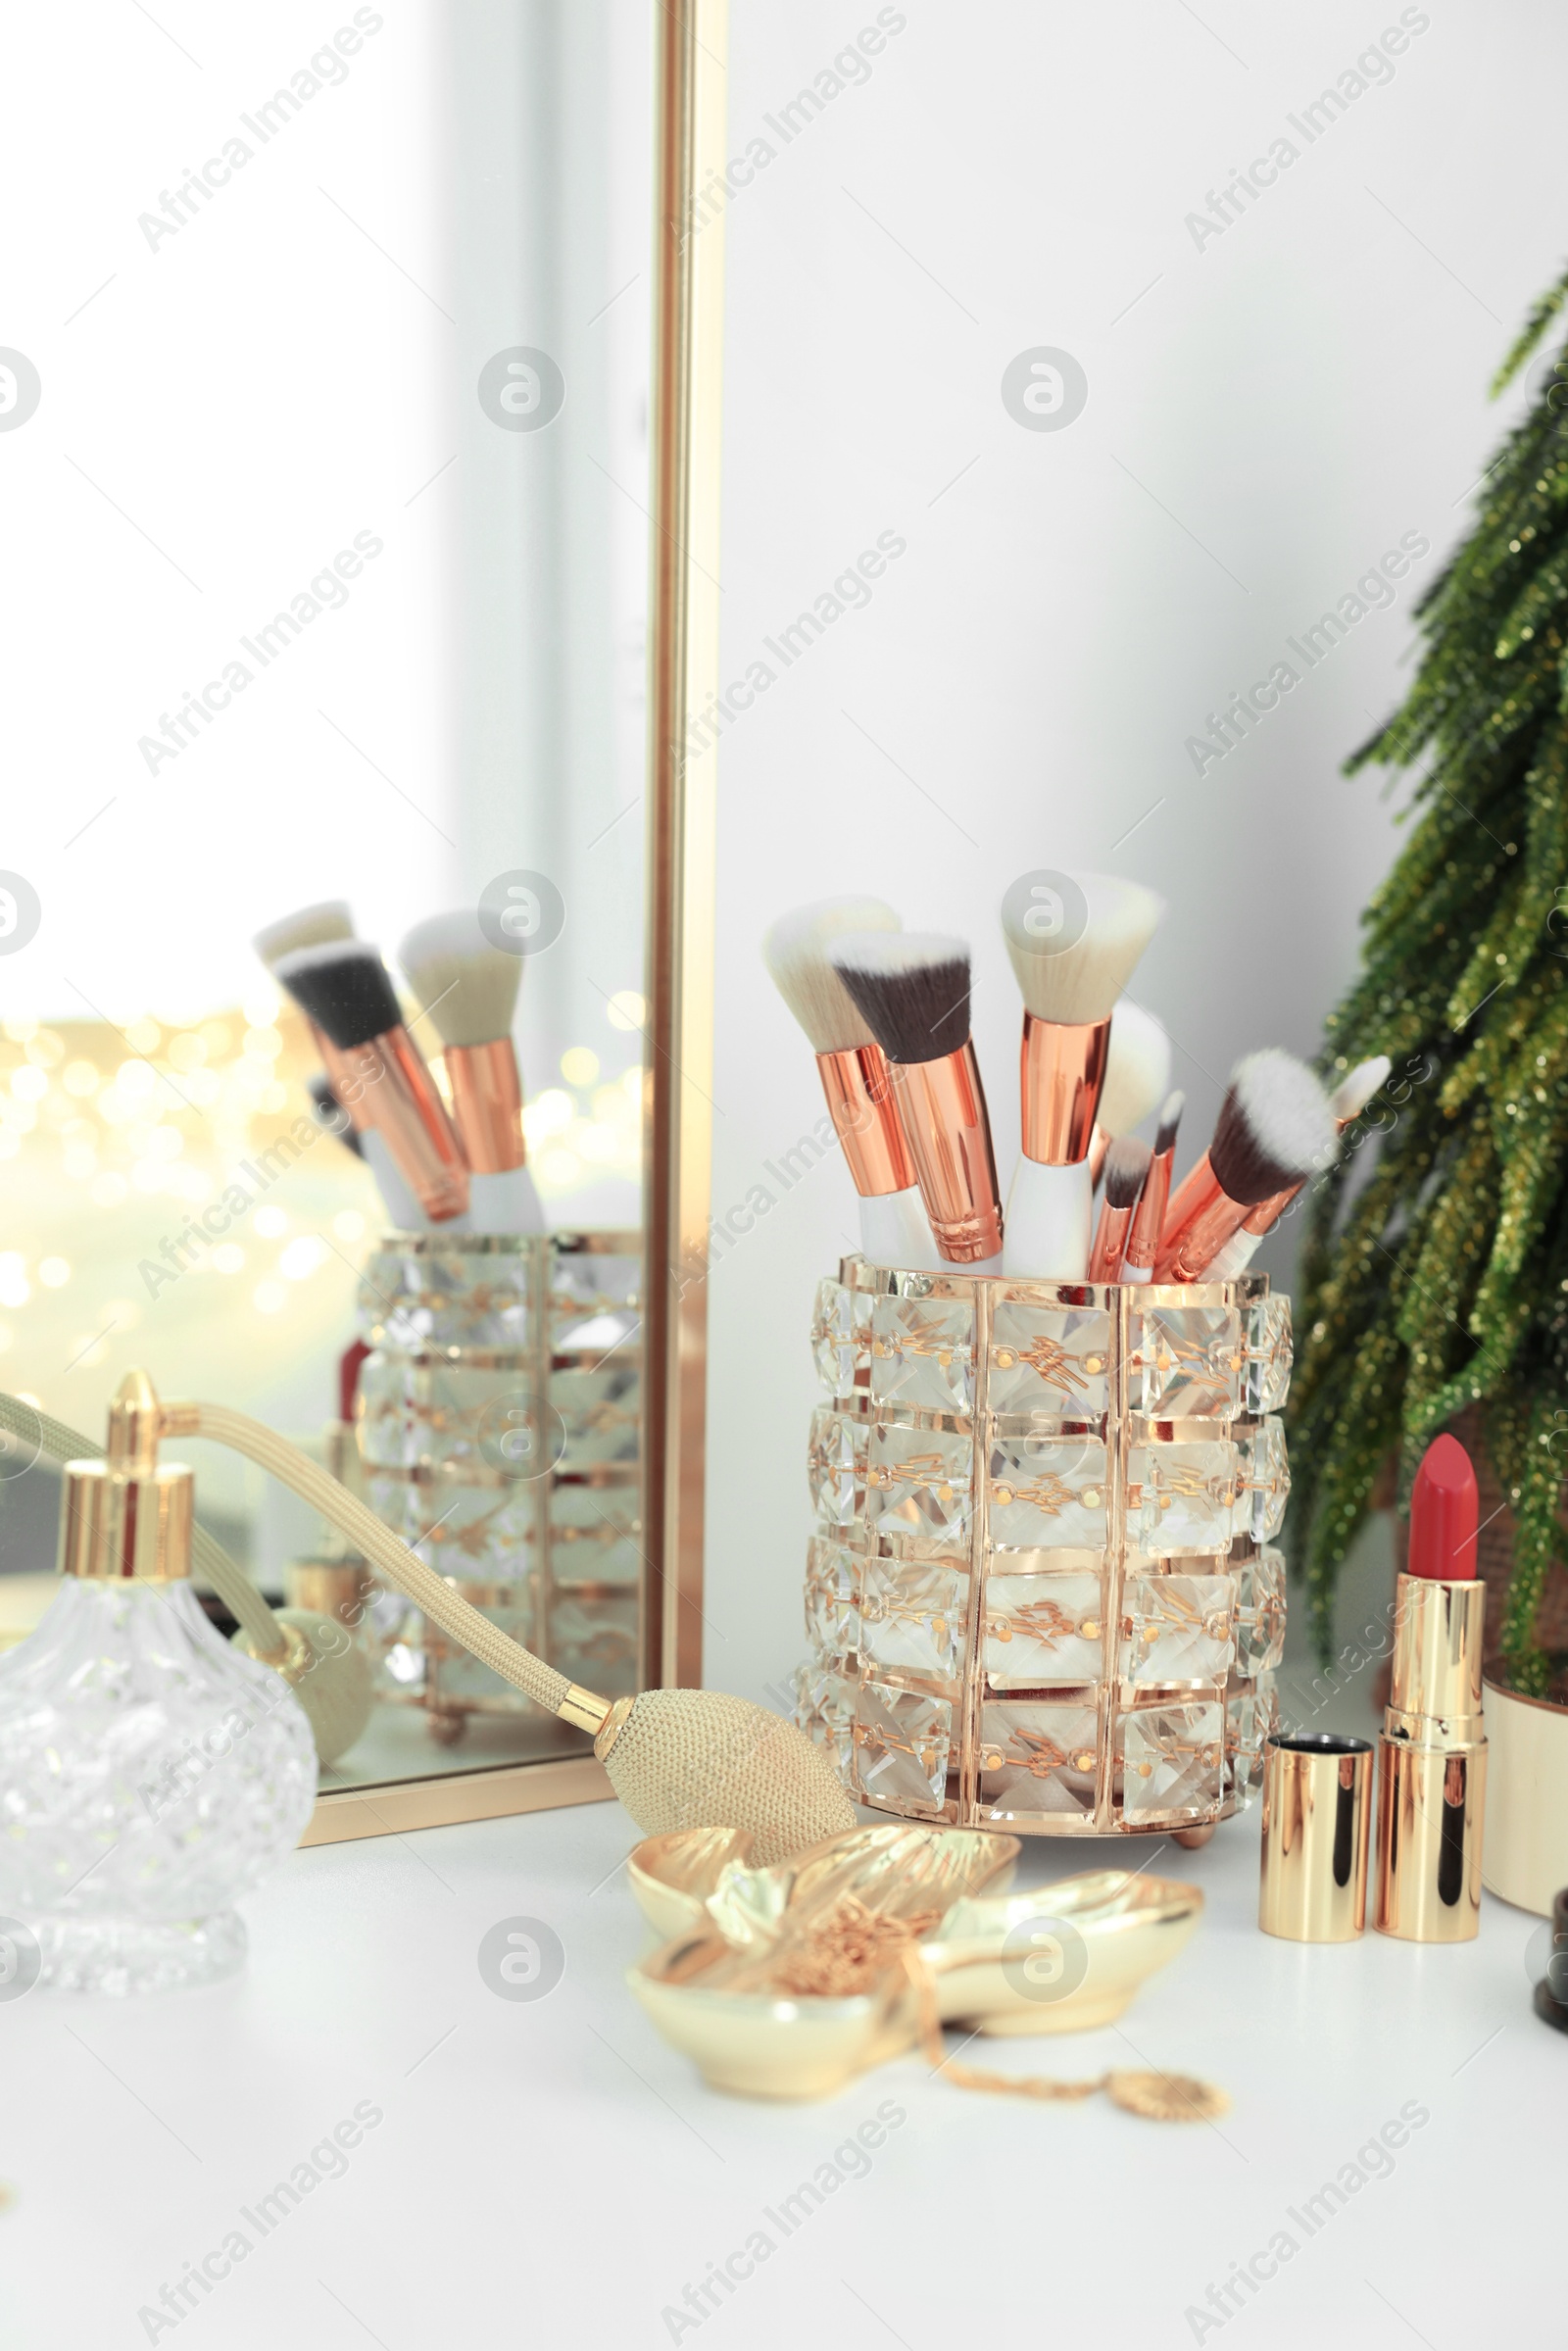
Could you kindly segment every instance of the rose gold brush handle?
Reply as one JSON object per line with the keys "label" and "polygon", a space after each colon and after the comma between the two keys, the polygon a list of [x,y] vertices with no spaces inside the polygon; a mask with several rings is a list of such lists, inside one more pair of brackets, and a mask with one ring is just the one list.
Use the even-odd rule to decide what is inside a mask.
{"label": "rose gold brush handle", "polygon": [[1174,1148],[1154,1155],[1134,1212],[1123,1255],[1123,1264],[1140,1269],[1152,1269],[1157,1254],[1161,1228],[1168,1206],[1174,1152]]}
{"label": "rose gold brush handle", "polygon": [[421,1561],[342,1486],[273,1431],[231,1408],[197,1402],[165,1404],[159,1416],[159,1436],[200,1436],[227,1445],[269,1472],[338,1528],[380,1575],[461,1645],[552,1713],[577,1727],[597,1733],[611,1714],[610,1702],[578,1687],[509,1638]]}
{"label": "rose gold brush handle", "polygon": [[1115,1208],[1106,1203],[1102,1205],[1089,1263],[1087,1278],[1090,1283],[1111,1283],[1117,1280],[1134,1212],[1133,1207]]}
{"label": "rose gold brush handle", "polygon": [[1023,1154],[1038,1162],[1055,1166],[1077,1164],[1089,1156],[1107,1060],[1110,1020],[1073,1025],[1044,1021],[1025,1010],[1020,1054],[1020,1088]]}
{"label": "rose gold brush handle", "polygon": [[862,1198],[876,1198],[910,1189],[917,1179],[900,1118],[890,1067],[880,1046],[870,1043],[857,1049],[819,1053],[816,1057],[827,1104],[857,1192]]}
{"label": "rose gold brush handle", "polygon": [[503,1173],[525,1165],[520,1074],[513,1042],[509,1037],[476,1046],[446,1046],[444,1056],[456,1122],[469,1170],[475,1174]]}
{"label": "rose gold brush handle", "polygon": [[971,1041],[934,1062],[891,1064],[900,1115],[932,1232],[943,1259],[956,1264],[971,1264],[995,1255],[1001,1249],[1003,1229],[1002,1207],[984,1092]]}
{"label": "rose gold brush handle", "polygon": [[388,1151],[422,1210],[436,1224],[465,1213],[468,1204],[467,1171],[459,1140],[418,1048],[401,1025],[354,1049],[338,1049],[323,1039],[323,1066],[338,1098],[364,1111],[364,1123],[383,1134]]}
{"label": "rose gold brush handle", "polygon": [[1249,1213],[1248,1204],[1234,1200],[1219,1185],[1206,1152],[1179,1187],[1167,1209],[1153,1269],[1155,1283],[1187,1283],[1199,1280],[1221,1247],[1236,1233]]}

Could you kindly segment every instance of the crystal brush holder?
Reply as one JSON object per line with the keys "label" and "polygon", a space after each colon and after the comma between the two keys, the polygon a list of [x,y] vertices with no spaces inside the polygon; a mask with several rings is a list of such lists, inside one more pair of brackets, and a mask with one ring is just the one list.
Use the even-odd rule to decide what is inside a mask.
{"label": "crystal brush holder", "polygon": [[1290,1305],[1259,1273],[1187,1288],[1034,1282],[876,1268],[853,1256],[818,1291],[811,1342],[826,1396],[812,1418],[808,1465],[816,1524],[808,1548],[805,1613],[811,1653],[798,1680],[800,1725],[830,1750],[857,1800],[901,1817],[1040,1835],[1201,1834],[1250,1799],[1278,1712],[1273,1681],[1285,1639],[1285,1560],[1275,1545],[1290,1486],[1280,1420],[1291,1365]]}

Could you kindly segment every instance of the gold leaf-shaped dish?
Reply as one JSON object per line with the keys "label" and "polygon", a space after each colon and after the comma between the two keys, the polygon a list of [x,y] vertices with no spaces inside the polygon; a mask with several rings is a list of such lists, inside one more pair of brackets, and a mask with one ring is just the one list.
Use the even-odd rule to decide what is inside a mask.
{"label": "gold leaf-shaped dish", "polygon": [[1032,2035],[1098,2029],[1119,2019],[1144,1982],[1174,1959],[1195,1933],[1203,1909],[1202,1889],[1189,1884],[1116,1870],[1089,1872],[1029,1890],[959,1900],[935,1935],[921,1940],[922,1959],[936,1980],[940,2016],[989,2034]]}

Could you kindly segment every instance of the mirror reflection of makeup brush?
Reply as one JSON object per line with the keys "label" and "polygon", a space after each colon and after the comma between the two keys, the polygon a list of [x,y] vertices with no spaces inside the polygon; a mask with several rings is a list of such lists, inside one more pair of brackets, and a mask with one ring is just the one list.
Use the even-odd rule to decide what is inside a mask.
{"label": "mirror reflection of makeup brush", "polygon": [[1119,1136],[1110,1142],[1104,1162],[1104,1196],[1086,1276],[1091,1283],[1112,1283],[1117,1282],[1130,1228],[1153,1156],[1150,1146],[1135,1136]]}
{"label": "mirror reflection of makeup brush", "polygon": [[[373,1129],[364,1106],[362,1086],[348,1082],[341,1098],[326,1078],[327,1091],[349,1120],[349,1132],[339,1138],[370,1166],[391,1228],[396,1231],[416,1231],[428,1223],[402,1177],[383,1137]],[[354,924],[348,901],[319,902],[268,924],[252,940],[261,960],[275,979],[278,960],[300,950],[354,938]],[[325,1065],[333,1059],[333,1050],[318,1025],[306,1014],[316,1048]],[[318,1121],[324,1105],[313,1087]]]}
{"label": "mirror reflection of makeup brush", "polygon": [[845,933],[829,941],[829,958],[891,1063],[899,1111],[934,1239],[941,1258],[974,1276],[1000,1270],[1003,1220],[988,1113],[970,1035],[970,954],[966,943],[949,936],[896,932]]}
{"label": "mirror reflection of makeup brush", "polygon": [[1119,1277],[1126,1284],[1150,1282],[1169,1199],[1176,1139],[1185,1103],[1184,1092],[1176,1089],[1167,1098],[1162,1106],[1152,1156],[1131,1224]]}
{"label": "mirror reflection of makeup brush", "polygon": [[470,1172],[468,1224],[475,1233],[510,1234],[541,1233],[548,1228],[544,1208],[525,1161],[521,1080],[512,1033],[524,958],[493,944],[470,908],[429,917],[410,930],[399,949],[399,961],[441,1039],[456,1122]]}
{"label": "mirror reflection of makeup brush", "polygon": [[1166,1214],[1152,1277],[1156,1284],[1193,1282],[1214,1278],[1208,1271],[1221,1249],[1237,1232],[1251,1209],[1296,1186],[1334,1159],[1338,1146],[1336,1127],[1324,1090],[1310,1068],[1287,1052],[1270,1048],[1245,1056],[1235,1066],[1209,1149],[1175,1193]]}
{"label": "mirror reflection of makeup brush", "polygon": [[[1238,1231],[1213,1257],[1204,1278],[1210,1280],[1228,1279],[1246,1269],[1260,1243],[1295,1200],[1306,1182],[1304,1177],[1252,1208]],[[1388,1055],[1379,1055],[1354,1066],[1330,1098],[1329,1107],[1340,1136],[1352,1125],[1367,1102],[1387,1079],[1392,1065]]]}
{"label": "mirror reflection of makeup brush", "polygon": [[339,1100],[363,1113],[369,1132],[381,1140],[422,1211],[433,1223],[448,1223],[466,1212],[469,1179],[460,1144],[418,1047],[406,1030],[393,987],[377,948],[353,941],[332,941],[295,950],[273,964],[273,975],[321,1033],[327,1075]]}
{"label": "mirror reflection of makeup brush", "polygon": [[861,1252],[871,1264],[929,1269],[939,1264],[895,1099],[888,1060],[866,1018],[829,959],[830,941],[849,932],[897,932],[902,926],[895,910],[875,899],[845,896],[805,905],[776,919],[763,938],[762,953],[771,978],[813,1048],[829,1112],[858,1197]]}
{"label": "mirror reflection of makeup brush", "polygon": [[[1108,875],[1064,873],[1054,877],[1052,922],[1040,924],[1039,889],[1021,900],[1017,884],[1003,901],[1003,929],[1024,1004],[1021,1066],[1022,1149],[1008,1197],[1005,1270],[1024,1278],[1082,1280],[1089,1256],[1092,1197],[1089,1151],[1104,1080],[1112,1010],[1164,911],[1164,902],[1142,886]],[[1073,905],[1063,921],[1062,903],[1070,895]]]}
{"label": "mirror reflection of makeup brush", "polygon": [[1158,1018],[1123,995],[1112,1010],[1104,1078],[1089,1152],[1091,1181],[1098,1186],[1110,1141],[1132,1133],[1156,1109],[1170,1089],[1171,1050],[1169,1038]]}

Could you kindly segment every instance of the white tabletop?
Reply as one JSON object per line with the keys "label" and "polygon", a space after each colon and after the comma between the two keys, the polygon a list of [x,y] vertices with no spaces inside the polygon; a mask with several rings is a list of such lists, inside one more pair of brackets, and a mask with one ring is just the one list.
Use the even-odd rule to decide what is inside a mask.
{"label": "white tabletop", "polygon": [[[1488,1897],[1476,1943],[1429,1950],[1383,1939],[1308,1949],[1255,1930],[1256,1812],[1223,1826],[1206,1851],[1163,1847],[1155,1869],[1202,1884],[1208,1910],[1194,1943],[1139,1996],[1120,2032],[978,2045],[985,2064],[1067,2076],[1146,2063],[1222,2083],[1235,2105],[1218,2126],[1159,2126],[1095,2100],[1051,2106],[956,2089],[911,2055],[860,2079],[829,2104],[772,2106],[716,2095],[655,2033],[622,1983],[644,1935],[619,1865],[635,1835],[619,1806],[600,1805],[297,1852],[245,1907],[252,1944],[245,1973],[206,1991],[127,2003],[31,1995],[0,2006],[0,2172],[15,2199],[0,2221],[0,2339],[13,2351],[106,2351],[152,2341],[222,2351],[425,2351],[429,2345],[803,2346],[819,2339],[943,2351],[985,2343],[1089,2345],[1428,2346],[1439,2351],[1563,2340],[1559,2246],[1568,2044],[1532,2015],[1525,1948],[1542,1924]],[[547,1997],[519,2002],[489,1990],[476,1957],[487,1929],[518,1916],[547,1922],[564,1945],[565,1975]],[[699,2321],[683,2297],[761,2230],[772,2250]],[[1127,1845],[1027,1846],[1030,1881],[1131,1859]],[[220,2278],[174,2325],[143,2314],[204,2255]],[[1206,2297],[1244,2263],[1273,2269],[1284,2230],[1297,2249],[1223,2322]],[[768,2215],[827,2164],[844,2181],[786,2235]],[[321,2148],[317,2183],[262,2234],[256,2205]],[[1309,2236],[1296,2213],[1348,2164],[1367,2176]],[[832,2159],[878,2111],[899,2115],[870,2158]],[[1395,2155],[1357,2153],[1415,2111],[1428,2115]]]}

